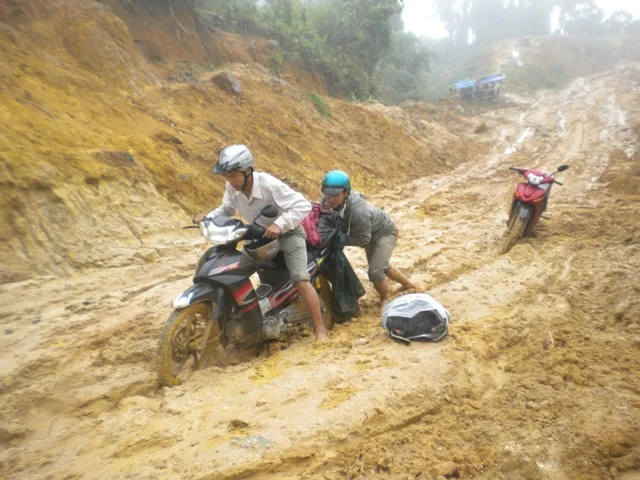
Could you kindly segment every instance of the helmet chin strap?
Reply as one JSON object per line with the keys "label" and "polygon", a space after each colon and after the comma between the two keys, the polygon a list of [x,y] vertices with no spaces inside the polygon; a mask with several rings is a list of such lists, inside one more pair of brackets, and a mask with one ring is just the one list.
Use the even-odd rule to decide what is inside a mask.
{"label": "helmet chin strap", "polygon": [[345,205],[350,193],[350,190],[345,190],[346,192],[346,194],[343,201],[342,201],[340,205],[339,205],[334,209],[332,210],[338,211],[342,209]]}
{"label": "helmet chin strap", "polygon": [[250,173],[246,173],[246,171],[243,171],[244,177],[244,181],[241,187],[241,190],[244,190],[249,178],[253,175],[253,169],[252,167],[248,167],[252,170],[251,171]]}

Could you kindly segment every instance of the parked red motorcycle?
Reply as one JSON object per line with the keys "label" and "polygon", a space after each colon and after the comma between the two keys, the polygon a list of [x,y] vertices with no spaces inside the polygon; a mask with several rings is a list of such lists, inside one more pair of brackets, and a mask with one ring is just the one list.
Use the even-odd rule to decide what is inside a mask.
{"label": "parked red motorcycle", "polygon": [[550,173],[532,169],[527,169],[516,167],[510,167],[509,169],[520,174],[525,178],[527,182],[521,182],[516,186],[507,223],[507,232],[502,245],[501,253],[507,253],[515,244],[519,238],[531,232],[540,219],[546,208],[552,184],[562,185],[562,183],[555,179],[554,174],[568,169],[569,165],[561,165],[556,172]]}

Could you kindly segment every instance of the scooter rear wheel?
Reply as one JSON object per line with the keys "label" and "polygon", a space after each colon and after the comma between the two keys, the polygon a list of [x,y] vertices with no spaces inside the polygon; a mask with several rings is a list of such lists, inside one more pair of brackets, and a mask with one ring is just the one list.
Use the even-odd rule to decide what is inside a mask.
{"label": "scooter rear wheel", "polygon": [[175,309],[168,319],[161,337],[157,353],[157,376],[160,386],[173,386],[182,383],[178,376],[184,376],[185,372],[201,369],[209,364],[213,353],[220,344],[221,334],[218,321],[213,321],[207,345],[203,352],[202,345],[208,321],[211,317],[212,304],[207,302],[202,302],[193,304],[181,309]]}

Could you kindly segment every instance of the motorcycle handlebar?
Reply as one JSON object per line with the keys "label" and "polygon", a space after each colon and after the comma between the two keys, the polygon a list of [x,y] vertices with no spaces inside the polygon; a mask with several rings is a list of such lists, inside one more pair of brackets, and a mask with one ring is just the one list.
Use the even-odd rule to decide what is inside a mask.
{"label": "motorcycle handlebar", "polygon": [[554,179],[554,183],[562,186],[563,184],[560,182]]}
{"label": "motorcycle handlebar", "polygon": [[246,237],[248,237],[255,240],[258,240],[263,237],[265,232],[265,228],[257,224],[254,224],[249,227]]}

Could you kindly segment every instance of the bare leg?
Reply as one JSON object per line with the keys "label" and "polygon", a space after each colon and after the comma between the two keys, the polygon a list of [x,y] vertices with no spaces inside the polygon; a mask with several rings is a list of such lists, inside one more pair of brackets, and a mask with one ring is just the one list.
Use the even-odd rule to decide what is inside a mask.
{"label": "bare leg", "polygon": [[316,341],[325,341],[329,339],[322,319],[318,294],[309,281],[300,281],[295,285],[303,300],[309,312],[315,329]]}
{"label": "bare leg", "polygon": [[380,299],[379,303],[382,308],[387,299],[389,294],[388,283],[386,279],[384,279],[378,282],[372,284],[379,295]]}
{"label": "bare leg", "polygon": [[390,265],[386,272],[387,277],[392,280],[402,285],[395,292],[399,292],[411,289],[415,289],[416,287],[411,281],[411,280],[394,267]]}

